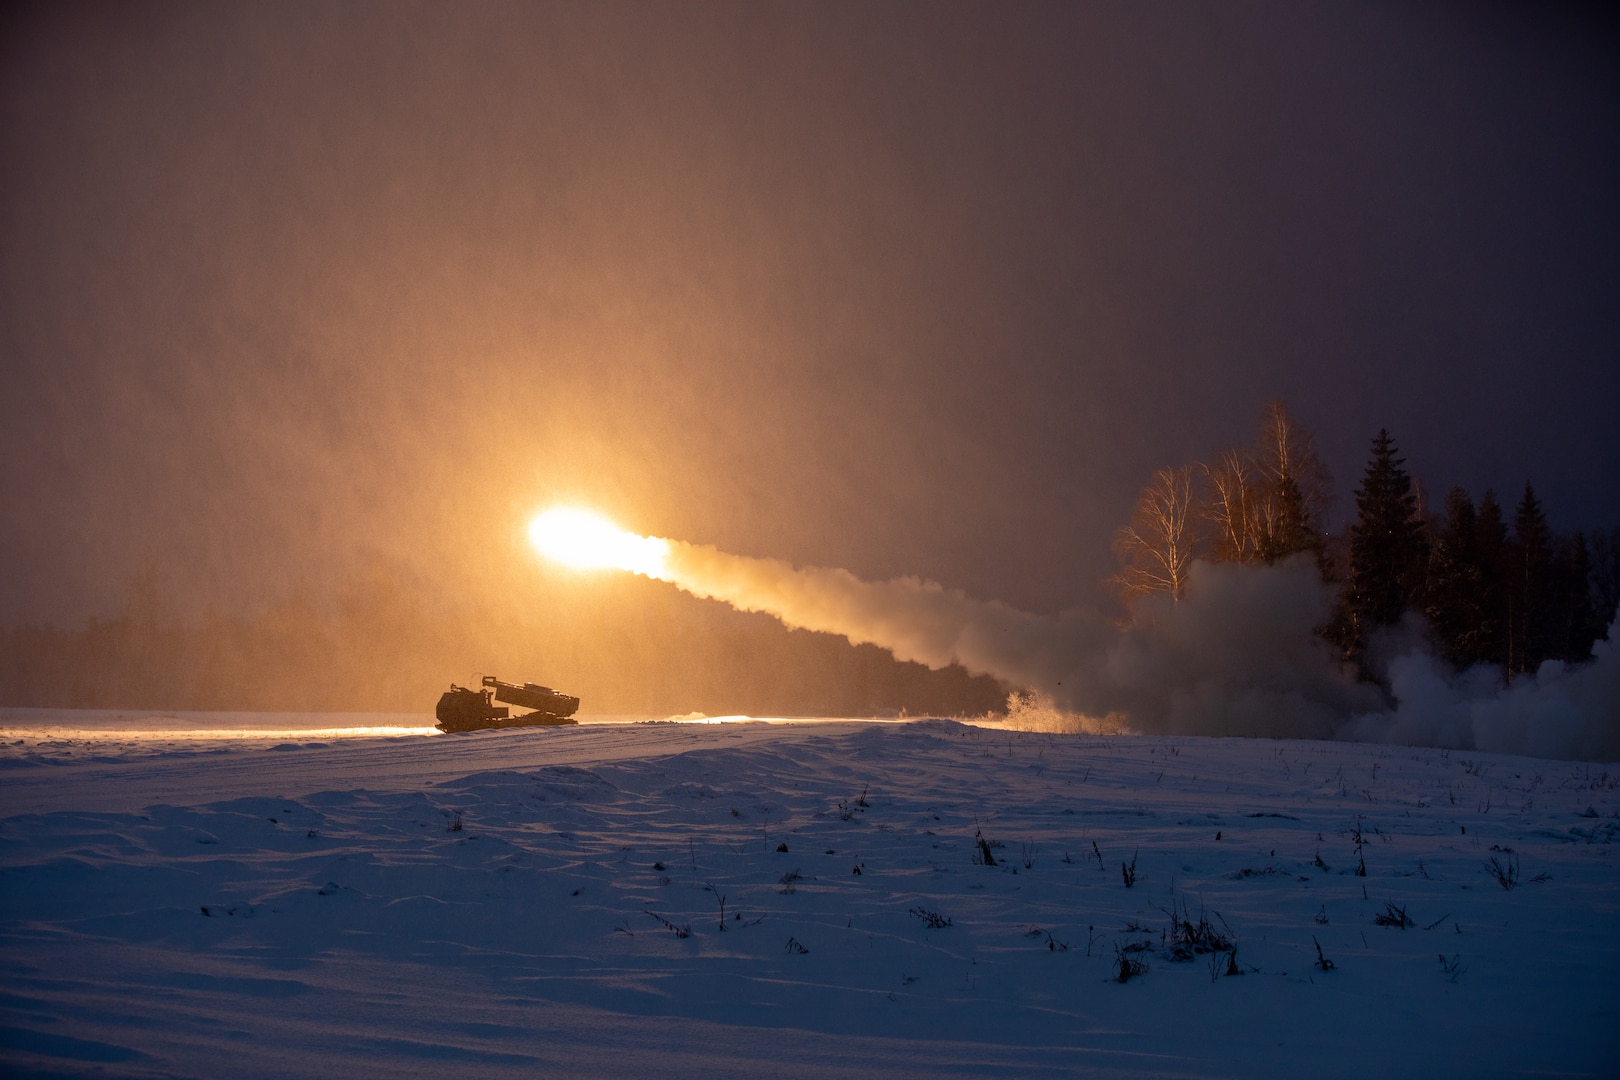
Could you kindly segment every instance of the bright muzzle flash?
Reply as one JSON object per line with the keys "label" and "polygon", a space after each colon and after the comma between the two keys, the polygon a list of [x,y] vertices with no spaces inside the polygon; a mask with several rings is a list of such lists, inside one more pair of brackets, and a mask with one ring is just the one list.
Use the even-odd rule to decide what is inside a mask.
{"label": "bright muzzle flash", "polygon": [[665,561],[669,552],[669,542],[659,538],[642,536],[619,529],[609,521],[591,512],[572,508],[554,508],[539,515],[530,524],[529,533],[532,544],[545,557],[575,569],[618,569],[656,578],[666,577]]}

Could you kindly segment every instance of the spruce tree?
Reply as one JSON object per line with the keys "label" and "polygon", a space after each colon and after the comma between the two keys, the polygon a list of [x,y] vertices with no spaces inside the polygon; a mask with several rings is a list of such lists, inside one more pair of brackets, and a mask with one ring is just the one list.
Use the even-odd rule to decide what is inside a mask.
{"label": "spruce tree", "polygon": [[1293,476],[1284,476],[1269,494],[1274,515],[1260,535],[1256,545],[1256,554],[1259,560],[1269,565],[1292,554],[1307,551],[1316,553],[1320,562],[1324,545],[1307,514],[1305,501],[1298,483]]}
{"label": "spruce tree", "polygon": [[1552,563],[1551,597],[1552,601],[1551,657],[1569,662],[1580,662],[1591,658],[1591,645],[1606,628],[1598,624],[1591,586],[1591,560],[1584,533],[1577,531],[1574,535],[1557,543]]}
{"label": "spruce tree", "polygon": [[1428,568],[1425,613],[1441,655],[1456,668],[1466,668],[1485,659],[1482,629],[1485,623],[1481,570],[1478,546],[1478,520],[1473,501],[1461,487],[1453,487],[1447,496],[1445,506],[1446,516],[1432,550]]}
{"label": "spruce tree", "polygon": [[1396,623],[1407,608],[1417,606],[1421,599],[1423,568],[1427,548],[1412,482],[1386,428],[1381,430],[1372,443],[1372,457],[1356,495],[1358,519],[1351,531],[1350,563],[1345,596],[1354,650],[1359,653],[1372,630]]}
{"label": "spruce tree", "polygon": [[1509,601],[1507,670],[1509,674],[1532,671],[1552,654],[1550,577],[1552,553],[1552,535],[1532,486],[1528,483],[1515,514],[1513,536],[1508,552],[1508,563],[1511,574],[1507,591]]}
{"label": "spruce tree", "polygon": [[1620,527],[1606,533],[1601,531],[1592,536],[1589,578],[1594,620],[1598,628],[1598,636],[1604,636],[1620,609]]}
{"label": "spruce tree", "polygon": [[1507,531],[1500,506],[1492,490],[1487,489],[1482,497],[1476,517],[1476,556],[1480,574],[1480,599],[1481,621],[1479,632],[1478,655],[1481,661],[1506,669],[1509,655],[1509,582]]}

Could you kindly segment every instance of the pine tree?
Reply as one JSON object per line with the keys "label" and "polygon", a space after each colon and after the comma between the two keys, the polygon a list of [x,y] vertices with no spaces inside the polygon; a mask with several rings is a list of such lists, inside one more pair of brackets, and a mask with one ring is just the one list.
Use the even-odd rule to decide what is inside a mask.
{"label": "pine tree", "polygon": [[1407,608],[1417,606],[1421,598],[1423,570],[1427,548],[1412,482],[1386,428],[1372,441],[1372,457],[1356,496],[1358,519],[1351,531],[1350,567],[1345,586],[1345,604],[1349,618],[1352,650],[1359,654],[1372,630],[1396,623]]}

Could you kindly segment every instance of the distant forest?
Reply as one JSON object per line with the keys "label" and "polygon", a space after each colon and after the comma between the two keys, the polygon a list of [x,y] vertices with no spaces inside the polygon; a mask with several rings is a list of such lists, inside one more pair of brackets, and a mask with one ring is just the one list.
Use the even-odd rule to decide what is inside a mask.
{"label": "distant forest", "polygon": [[841,637],[788,630],[770,616],[740,613],[639,578],[622,581],[626,592],[579,608],[560,601],[533,605],[540,614],[472,608],[426,611],[418,598],[387,574],[354,584],[326,603],[300,589],[251,619],[211,612],[189,622],[173,616],[161,576],[147,571],[133,583],[122,615],[69,630],[32,626],[0,630],[0,702],[6,705],[157,710],[372,711],[430,714],[451,681],[466,684],[479,673],[546,682],[582,698],[584,713],[659,714],[700,709],[711,714],[807,715],[979,715],[1004,706],[1008,690],[993,678],[971,675],[959,666],[935,672],[870,645],[852,646]]}
{"label": "distant forest", "polygon": [[1460,670],[1480,664],[1496,665],[1508,681],[1551,660],[1576,662],[1590,658],[1593,642],[1605,635],[1620,602],[1620,528],[1593,534],[1554,534],[1532,485],[1527,482],[1510,519],[1493,491],[1485,490],[1476,503],[1468,491],[1453,486],[1437,506],[1418,488],[1387,429],[1372,438],[1369,459],[1355,495],[1357,518],[1336,534],[1325,534],[1321,524],[1332,492],[1330,474],[1317,456],[1311,434],[1294,421],[1280,401],[1266,404],[1253,444],[1225,451],[1212,463],[1160,469],[1142,492],[1131,522],[1119,532],[1115,547],[1123,567],[1114,580],[1127,600],[1161,591],[1181,598],[1193,560],[1270,564],[1291,556],[1312,556],[1324,580],[1337,586],[1337,605],[1319,633],[1371,676],[1366,652],[1378,633],[1418,614],[1435,653]]}

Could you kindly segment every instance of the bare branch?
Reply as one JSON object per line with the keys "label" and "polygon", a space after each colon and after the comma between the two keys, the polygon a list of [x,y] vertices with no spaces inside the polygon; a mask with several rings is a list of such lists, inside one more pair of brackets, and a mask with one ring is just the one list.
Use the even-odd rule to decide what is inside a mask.
{"label": "bare branch", "polygon": [[1215,467],[1207,465],[1200,467],[1210,489],[1200,505],[1200,517],[1210,525],[1213,535],[1212,557],[1220,561],[1239,562],[1249,561],[1253,554],[1253,505],[1255,501],[1253,468],[1245,455],[1236,449],[1226,450]]}
{"label": "bare branch", "polygon": [[1193,469],[1189,466],[1159,469],[1139,498],[1131,523],[1119,531],[1114,547],[1125,565],[1115,579],[1128,597],[1153,592],[1169,592],[1176,601],[1182,597],[1198,539],[1193,512]]}

